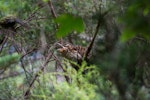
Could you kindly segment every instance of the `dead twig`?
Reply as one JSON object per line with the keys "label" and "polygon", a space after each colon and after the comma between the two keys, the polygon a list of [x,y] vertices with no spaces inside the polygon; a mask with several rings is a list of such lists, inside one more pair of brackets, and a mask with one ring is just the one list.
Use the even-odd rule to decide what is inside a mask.
{"label": "dead twig", "polygon": [[0,53],[1,53],[6,42],[8,38],[9,37],[5,36],[3,41],[0,47]]}
{"label": "dead twig", "polygon": [[23,55],[22,55],[20,59],[21,65],[25,73],[26,77],[27,78],[28,78],[27,73],[30,73],[26,70],[23,60],[23,58],[29,54],[37,50],[38,49],[34,48],[33,49],[29,51]]}
{"label": "dead twig", "polygon": [[14,72],[6,76],[0,77],[0,80],[2,80],[12,77],[14,77],[24,74],[24,71],[20,72]]}
{"label": "dead twig", "polygon": [[[52,14],[53,18],[57,18],[57,15],[55,11],[52,3],[51,0],[49,0],[48,3],[49,6]],[[56,24],[56,28],[57,30],[59,25],[57,24]]]}
{"label": "dead twig", "polygon": [[53,54],[54,53],[50,52],[47,57],[45,62],[35,74],[30,82],[29,86],[24,95],[24,97],[25,99],[29,97],[31,88],[32,88],[34,83],[40,75],[44,70],[45,68],[48,64],[53,55]]}
{"label": "dead twig", "polygon": [[[61,63],[57,57],[58,56],[53,55],[54,58],[56,62],[56,69],[57,71],[60,67],[61,68],[63,72],[67,72],[66,71],[63,67]],[[70,78],[68,76],[64,75],[65,78],[68,83],[70,82]],[[56,76],[56,78],[57,78],[57,77]]]}
{"label": "dead twig", "polygon": [[57,16],[52,3],[51,0],[49,0],[48,3],[49,6],[52,14],[55,19]]}

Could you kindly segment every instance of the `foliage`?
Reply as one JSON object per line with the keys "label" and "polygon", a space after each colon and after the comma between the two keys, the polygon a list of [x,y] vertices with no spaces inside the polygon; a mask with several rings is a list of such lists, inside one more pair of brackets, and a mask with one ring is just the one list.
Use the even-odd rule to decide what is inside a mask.
{"label": "foliage", "polygon": [[[5,100],[22,100],[26,99],[33,100],[115,100],[150,100],[150,95],[149,91],[150,83],[150,33],[149,9],[150,10],[149,0],[94,0],[23,0],[0,0],[0,18],[2,19],[6,16],[12,15],[15,16],[27,26],[22,28],[22,25],[17,24],[15,27],[15,31],[10,28],[4,29],[1,26],[0,33],[0,99]],[[83,52],[81,48],[83,44],[88,48],[95,33],[97,34],[94,43],[91,48],[92,50],[87,61],[77,62],[64,58],[58,51],[59,47],[67,51],[67,46],[70,46],[70,52],[77,58],[80,51]],[[76,70],[74,66],[76,66],[80,69]],[[76,45],[80,45],[78,50]]]}
{"label": "foliage", "polygon": [[19,91],[18,89],[20,88],[18,88],[20,84],[22,81],[23,80],[18,77],[14,78],[9,78],[5,80],[4,79],[1,83],[0,81],[0,87],[1,85],[0,90],[0,98],[1,100],[10,99],[14,99],[14,98],[18,99],[23,98],[21,96],[23,92],[24,91]]}
{"label": "foliage", "polygon": [[60,16],[55,19],[55,23],[56,22],[60,24],[60,28],[58,30],[56,34],[57,34],[57,37],[61,38],[59,37],[64,37],[65,36],[73,31],[75,31],[79,33],[82,33],[80,32],[84,31],[84,24],[81,18],[79,17],[75,17],[72,15],[68,14],[64,14]]}
{"label": "foliage", "polygon": [[11,55],[7,55],[0,58],[0,69],[4,69],[10,66],[10,65],[18,62],[20,58],[20,55],[16,53],[15,53]]}
{"label": "foliage", "polygon": [[149,29],[150,25],[149,18],[150,14],[149,16],[150,7],[149,2],[150,4],[149,0],[139,1],[141,0],[138,0],[134,1],[128,1],[129,3],[128,7],[124,15],[122,20],[124,21],[125,25],[126,26],[122,35],[122,39],[125,40],[131,39],[132,38],[138,35],[144,37],[144,38],[149,40],[150,39],[149,34],[150,30]]}

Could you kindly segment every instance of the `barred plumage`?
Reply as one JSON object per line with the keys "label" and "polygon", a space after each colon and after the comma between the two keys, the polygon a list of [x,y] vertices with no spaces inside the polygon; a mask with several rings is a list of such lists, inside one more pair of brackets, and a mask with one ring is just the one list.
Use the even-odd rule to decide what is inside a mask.
{"label": "barred plumage", "polygon": [[67,45],[63,45],[61,48],[57,49],[59,53],[61,53],[63,57],[64,57],[71,60],[75,61],[79,61],[83,59],[86,49],[86,48],[79,46],[74,46],[70,44],[65,44]]}

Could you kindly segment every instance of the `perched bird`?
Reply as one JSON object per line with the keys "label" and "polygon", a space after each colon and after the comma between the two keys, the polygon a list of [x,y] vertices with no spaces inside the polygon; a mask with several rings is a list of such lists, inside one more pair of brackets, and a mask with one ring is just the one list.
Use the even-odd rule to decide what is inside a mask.
{"label": "perched bird", "polygon": [[[58,45],[61,47],[56,50],[63,56],[61,57],[63,57],[75,62],[76,62],[80,65],[82,63],[86,50],[86,48],[81,46],[76,46],[69,44],[64,44],[66,45],[60,44]],[[73,66],[77,71],[79,68],[77,66],[73,65]]]}
{"label": "perched bird", "polygon": [[67,44],[63,46],[62,47],[57,49],[59,53],[61,53],[63,57],[67,58],[74,61],[77,60],[83,60],[81,59],[85,56],[84,55],[86,48],[79,46],[75,46],[68,44]]}

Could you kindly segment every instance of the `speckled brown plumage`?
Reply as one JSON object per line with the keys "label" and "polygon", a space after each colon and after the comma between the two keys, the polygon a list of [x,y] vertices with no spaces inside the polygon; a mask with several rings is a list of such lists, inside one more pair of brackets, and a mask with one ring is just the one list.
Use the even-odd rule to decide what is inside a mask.
{"label": "speckled brown plumage", "polygon": [[68,59],[75,61],[79,61],[83,59],[86,49],[87,48],[79,46],[75,46],[68,44],[67,44],[62,47],[58,49],[57,49],[59,53],[61,53],[62,56]]}

